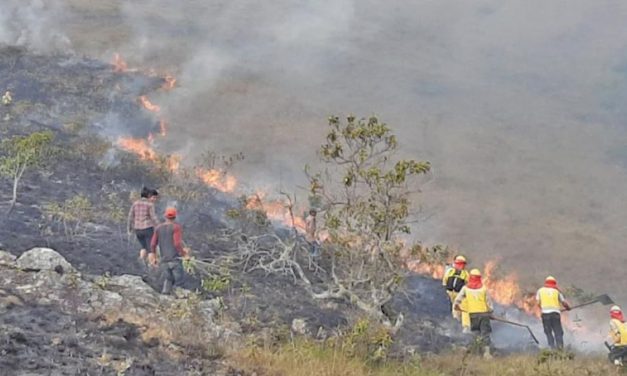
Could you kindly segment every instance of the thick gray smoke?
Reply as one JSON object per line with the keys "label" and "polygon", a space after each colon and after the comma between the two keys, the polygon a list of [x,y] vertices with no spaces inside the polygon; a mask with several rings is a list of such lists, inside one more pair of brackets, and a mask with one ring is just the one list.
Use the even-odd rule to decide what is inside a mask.
{"label": "thick gray smoke", "polygon": [[108,59],[118,51],[133,65],[169,70],[177,76],[180,86],[172,92],[151,95],[172,125],[165,148],[191,155],[210,148],[220,153],[244,152],[247,157],[239,172],[248,185],[268,185],[290,189],[302,182],[301,167],[315,157],[314,150],[321,141],[327,115],[353,113],[364,116],[375,113],[398,130],[404,155],[430,160],[434,167],[433,178],[419,197],[427,220],[416,226],[415,236],[428,243],[443,242],[464,250],[476,264],[500,256],[506,270],[518,270],[523,280],[538,285],[547,274],[555,275],[562,285],[576,284],[590,291],[607,291],[626,301],[622,267],[627,261],[625,225],[627,221],[627,135],[625,103],[627,96],[627,3],[618,0],[516,1],[361,1],[339,0],[254,2],[250,1],[158,0],[114,1],[60,0],[65,13],[40,12],[42,2],[9,1],[8,13],[1,12],[0,39],[17,43],[24,34],[35,46],[43,36],[66,36],[77,53]]}
{"label": "thick gray smoke", "polygon": [[58,21],[62,19],[65,7],[62,0],[4,0],[0,6],[0,43],[11,45],[28,46],[36,51],[46,52],[67,51],[71,49],[70,40],[59,26]]}

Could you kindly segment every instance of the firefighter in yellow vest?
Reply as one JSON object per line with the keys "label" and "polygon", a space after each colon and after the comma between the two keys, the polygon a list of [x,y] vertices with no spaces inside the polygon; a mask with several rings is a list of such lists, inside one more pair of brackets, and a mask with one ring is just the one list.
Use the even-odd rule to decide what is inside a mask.
{"label": "firefighter in yellow vest", "polygon": [[621,308],[615,305],[610,310],[610,330],[609,337],[613,344],[610,351],[609,358],[615,365],[623,366],[623,360],[627,355],[627,325],[625,322]]}
{"label": "firefighter in yellow vest", "polygon": [[[466,283],[468,282],[469,276],[468,272],[465,270],[466,264],[466,258],[461,255],[454,258],[453,266],[448,268],[445,273],[442,280],[442,285],[445,287],[451,303],[451,308],[453,308],[453,304],[458,294]],[[470,332],[470,320],[469,315],[466,311],[465,302],[464,300],[461,305],[462,312],[452,309],[452,315],[457,320],[461,320],[462,327],[464,332]]]}
{"label": "firefighter in yellow vest", "polygon": [[462,301],[466,300],[466,310],[470,317],[471,331],[478,335],[479,340],[483,346],[484,354],[484,358],[491,358],[490,349],[491,319],[492,309],[492,303],[487,292],[487,288],[482,284],[481,273],[477,268],[470,271],[469,282],[461,289],[454,302],[454,309],[461,311],[461,307]]}
{"label": "firefighter in yellow vest", "polygon": [[542,323],[549,347],[552,348],[563,349],[564,345],[563,340],[563,330],[561,322],[561,310],[563,306],[567,311],[571,308],[559,289],[555,277],[549,276],[545,279],[544,286],[537,291],[536,298],[540,306]]}

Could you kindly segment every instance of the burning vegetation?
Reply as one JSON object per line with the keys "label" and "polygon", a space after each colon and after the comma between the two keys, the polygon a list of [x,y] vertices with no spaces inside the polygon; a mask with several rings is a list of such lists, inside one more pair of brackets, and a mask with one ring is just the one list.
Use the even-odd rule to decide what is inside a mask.
{"label": "burning vegetation", "polygon": [[[319,150],[324,171],[308,170],[308,205],[297,205],[295,197],[281,192],[276,198],[263,189],[248,193],[233,172],[233,166],[244,159],[243,153],[225,157],[207,152],[195,161],[186,156],[161,150],[171,132],[167,115],[167,91],[177,89],[175,76],[130,68],[118,54],[111,65],[90,62],[90,75],[105,83],[109,91],[96,98],[86,97],[72,104],[76,109],[99,108],[88,101],[107,103],[106,111],[88,124],[96,129],[108,129],[111,113],[133,125],[122,135],[116,133],[113,145],[124,152],[110,159],[111,145],[100,139],[89,139],[71,126],[55,129],[55,112],[40,112],[42,107],[25,103],[33,83],[24,81],[14,97],[18,106],[3,109],[12,116],[10,132],[19,132],[18,124],[34,118],[44,119],[44,125],[31,122],[32,127],[51,128],[64,136],[59,138],[65,153],[53,156],[61,160],[28,186],[24,202],[46,201],[39,213],[34,205],[17,205],[14,216],[1,231],[3,248],[22,249],[45,240],[69,259],[95,273],[145,273],[130,254],[123,231],[127,208],[137,187],[147,183],[158,187],[165,200],[178,206],[194,256],[185,263],[190,289],[198,291],[198,299],[221,296],[225,313],[237,319],[244,334],[254,336],[269,328],[277,338],[288,338],[276,328],[276,322],[290,326],[290,332],[326,340],[341,332],[333,341],[345,359],[355,359],[354,349],[363,349],[359,356],[375,362],[385,362],[395,354],[406,355],[405,350],[442,352],[455,343],[473,347],[454,325],[440,281],[444,272],[444,259],[419,262],[416,254],[407,263],[407,246],[399,240],[409,231],[409,188],[431,171],[429,162],[393,159],[398,144],[390,127],[374,116],[367,119],[330,117],[325,141]],[[483,266],[485,284],[496,304],[537,321],[538,309],[532,296],[523,290],[514,274],[497,278],[495,261]],[[313,240],[308,238],[308,223],[303,213],[312,208],[319,210],[318,227]],[[146,83],[140,88],[120,90],[129,74],[137,74]],[[57,76],[63,78],[75,73],[68,65],[43,60],[58,69],[71,69]],[[163,91],[157,106],[150,98],[152,92]],[[61,85],[55,95],[61,104],[66,98]],[[68,112],[73,124],[80,123],[78,113]],[[281,344],[272,343],[266,348],[285,352]],[[58,190],[58,182],[62,180],[69,190]],[[529,350],[525,345],[516,345],[515,351]],[[12,77],[21,77],[19,63]],[[29,241],[14,234],[28,233]],[[0,69],[5,70],[11,65],[0,62]],[[120,97],[109,101],[111,91]],[[34,225],[33,217],[42,219]],[[270,358],[277,353],[263,353]],[[352,323],[352,317],[363,317]]]}

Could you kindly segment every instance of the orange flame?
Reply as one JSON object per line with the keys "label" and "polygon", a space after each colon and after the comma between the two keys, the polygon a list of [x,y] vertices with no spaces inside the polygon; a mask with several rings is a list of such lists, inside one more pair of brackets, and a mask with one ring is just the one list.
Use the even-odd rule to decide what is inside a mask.
{"label": "orange flame", "polygon": [[144,95],[145,96],[140,96],[138,99],[140,103],[143,107],[149,111],[154,112],[159,112],[160,110],[160,106],[154,104]]}
{"label": "orange flame", "polygon": [[176,78],[171,75],[168,74],[164,77],[163,78],[164,82],[161,88],[164,90],[168,91],[173,89],[175,87],[177,80]]}
{"label": "orange flame", "polygon": [[300,231],[305,231],[305,220],[301,217],[294,214],[292,210],[290,214],[289,203],[287,200],[264,200],[266,193],[261,191],[246,198],[246,208],[250,210],[260,210],[265,212],[268,218],[273,221],[279,222],[287,226],[295,228]]}
{"label": "orange flame", "polygon": [[[539,316],[540,312],[533,294],[525,293],[519,285],[517,275],[511,274],[502,278],[497,278],[493,275],[497,265],[496,261],[490,261],[485,264],[482,281],[487,288],[491,298],[498,304],[508,306],[514,306],[530,315]],[[443,279],[445,269],[444,265],[425,263],[411,260],[407,264],[407,268],[417,273],[430,276],[435,279]]]}
{"label": "orange flame", "polygon": [[[142,160],[156,162],[159,158],[157,153],[150,144],[152,138],[150,133],[147,140],[135,138],[130,138],[122,137],[117,140],[117,145],[125,151],[135,154]],[[174,172],[178,171],[181,161],[181,156],[174,154],[166,157],[165,162],[169,171]]]}
{"label": "orange flame", "polygon": [[142,139],[121,137],[117,142],[118,146],[127,151],[137,155],[140,159],[145,160],[155,161],[157,157],[157,154],[151,146],[150,147],[149,141]]}
{"label": "orange flame", "polygon": [[513,305],[525,312],[531,315],[539,317],[540,311],[533,294],[523,292],[518,282],[517,274],[513,273],[500,279],[494,278],[494,271],[496,268],[496,261],[488,261],[484,267],[483,280],[493,300],[502,305]]}
{"label": "orange flame", "polygon": [[177,172],[179,169],[181,161],[181,159],[180,155],[174,154],[170,156],[169,156],[167,160],[168,169],[172,172]]}
{"label": "orange flame", "polygon": [[425,263],[413,260],[407,262],[407,268],[419,274],[431,276],[434,279],[442,279],[444,275],[444,271],[445,269],[444,265],[433,264]]}
{"label": "orange flame", "polygon": [[237,184],[237,179],[223,171],[216,169],[198,169],[196,172],[197,176],[206,184],[222,192],[233,192]]}
{"label": "orange flame", "polygon": [[113,59],[112,63],[114,72],[119,73],[125,72],[129,69],[127,64],[118,53],[115,53]]}

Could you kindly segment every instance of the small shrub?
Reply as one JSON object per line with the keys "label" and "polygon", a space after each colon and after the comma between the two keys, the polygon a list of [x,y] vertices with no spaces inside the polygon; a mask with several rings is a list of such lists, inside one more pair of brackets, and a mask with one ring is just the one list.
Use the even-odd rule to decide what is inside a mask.
{"label": "small shrub", "polygon": [[60,203],[46,203],[43,207],[44,215],[49,225],[55,226],[56,225],[60,226],[68,239],[73,239],[77,236],[82,236],[86,235],[86,229],[85,224],[94,220],[94,208],[89,198],[81,194],[79,194]]}

